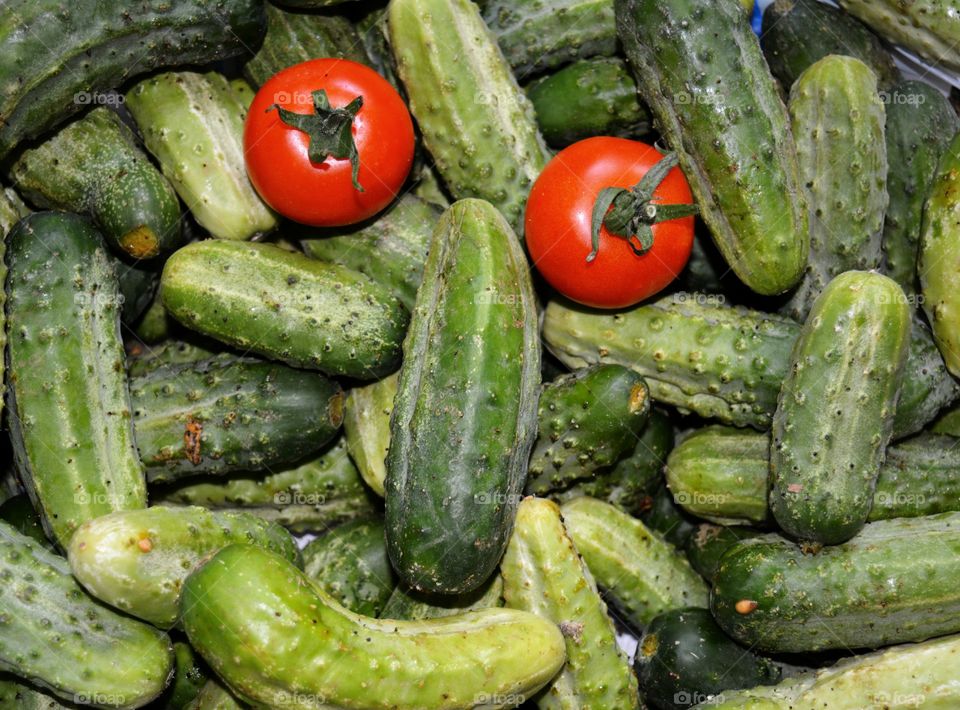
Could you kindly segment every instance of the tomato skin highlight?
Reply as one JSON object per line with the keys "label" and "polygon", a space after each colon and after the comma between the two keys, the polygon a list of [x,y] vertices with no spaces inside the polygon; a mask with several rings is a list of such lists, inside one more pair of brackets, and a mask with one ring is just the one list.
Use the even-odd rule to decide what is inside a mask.
{"label": "tomato skin highlight", "polygon": [[[343,59],[314,59],[282,70],[263,84],[252,102],[244,125],[244,149],[248,174],[254,187],[269,206],[289,219],[313,226],[342,226],[368,219],[382,210],[397,196],[411,168],[414,151],[413,123],[406,105],[394,88],[374,70],[358,63]],[[359,96],[363,96],[363,105],[353,122],[352,132],[360,158],[358,181],[365,191],[357,191],[352,184],[350,160],[328,157],[321,163],[312,163],[308,158],[309,134],[282,122],[278,110],[269,108],[274,104],[292,111],[309,114],[314,112],[312,91],[325,90],[332,108],[342,108]]]}
{"label": "tomato skin highlight", "polygon": [[[609,234],[605,228],[601,228],[599,253],[591,263],[585,260],[592,250],[591,221],[594,204],[600,191],[607,187],[633,188],[664,155],[646,143],[621,138],[593,137],[570,145],[555,156],[537,179],[530,193],[525,214],[525,239],[533,264],[550,284],[566,297],[585,305],[600,308],[621,308],[633,305],[659,292],[679,275],[689,258],[693,242],[694,217],[686,217],[653,225],[654,242],[652,248],[641,256],[635,254],[626,239]],[[692,203],[692,195],[686,180],[679,168],[673,168],[653,194],[663,204]]]}

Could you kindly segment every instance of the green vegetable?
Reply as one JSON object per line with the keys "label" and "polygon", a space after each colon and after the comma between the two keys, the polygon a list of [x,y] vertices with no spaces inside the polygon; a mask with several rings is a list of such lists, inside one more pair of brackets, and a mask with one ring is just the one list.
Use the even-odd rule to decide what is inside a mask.
{"label": "green vegetable", "polygon": [[182,710],[187,707],[198,697],[209,680],[209,672],[204,663],[197,656],[189,644],[182,641],[175,641],[173,646],[175,665],[175,673],[158,705],[165,710]]}
{"label": "green vegetable", "polygon": [[683,549],[695,531],[697,522],[689,517],[676,502],[672,492],[663,484],[656,493],[652,496],[649,508],[639,515],[640,520],[651,530],[657,533],[669,543],[679,549]]}
{"label": "green vegetable", "polygon": [[168,340],[152,345],[146,345],[139,343],[128,343],[126,348],[127,356],[127,369],[129,377],[136,379],[157,371],[184,364],[193,364],[216,357],[222,351],[216,342],[198,338],[194,338],[188,341],[182,340]]}
{"label": "green vegetable", "polygon": [[500,574],[496,574],[475,590],[459,595],[437,595],[417,591],[402,583],[396,586],[380,614],[380,618],[417,621],[428,619],[444,618],[463,614],[467,612],[503,606],[503,580]]}
{"label": "green vegetable", "polygon": [[386,476],[386,461],[390,440],[390,417],[398,385],[398,375],[393,375],[373,383],[352,389],[348,394],[345,404],[343,425],[347,449],[367,485],[379,496],[384,496],[384,483]]}
{"label": "green vegetable", "polygon": [[764,534],[759,530],[754,528],[741,526],[732,526],[728,527],[702,523],[688,540],[685,546],[686,555],[692,566],[709,582],[713,581],[722,555],[737,542]]}
{"label": "green vegetable", "polygon": [[230,692],[214,679],[210,679],[203,686],[198,694],[190,704],[186,706],[185,710],[241,710],[247,706],[240,703]]}
{"label": "green vegetable", "polygon": [[116,265],[119,292],[122,298],[121,320],[123,324],[130,325],[135,324],[150,305],[156,295],[160,277],[160,266],[156,260],[144,261],[135,260],[128,258],[120,258]]}
{"label": "green vegetable", "polygon": [[13,675],[7,674],[0,674],[0,709],[5,710],[70,710],[77,707],[73,705],[66,705],[54,696],[40,691]]}

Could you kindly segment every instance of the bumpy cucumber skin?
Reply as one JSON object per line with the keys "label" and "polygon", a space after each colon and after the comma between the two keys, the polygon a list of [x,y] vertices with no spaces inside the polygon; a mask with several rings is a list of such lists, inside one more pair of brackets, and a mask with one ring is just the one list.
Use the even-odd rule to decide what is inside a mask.
{"label": "bumpy cucumber skin", "polygon": [[846,271],[876,269],[882,260],[881,238],[888,201],[886,182],[888,171],[885,138],[885,111],[877,90],[876,77],[866,64],[851,57],[830,55],[810,66],[794,84],[790,92],[789,109],[802,180],[806,186],[810,231],[810,252],[804,277],[782,310],[799,322],[803,322],[816,298],[833,278]]}
{"label": "bumpy cucumber skin", "polygon": [[315,259],[337,263],[365,274],[371,279],[388,287],[407,309],[412,309],[421,280],[431,234],[442,212],[439,208],[408,193],[372,222],[355,229],[316,239],[305,239],[300,242],[306,254]]}
{"label": "bumpy cucumber skin", "polygon": [[625,615],[625,620],[636,628],[642,628],[658,614],[668,609],[691,606],[706,607],[708,593],[705,583],[678,551],[649,530],[638,520],[601,501],[584,497],[564,503],[561,509],[566,528],[593,577],[611,601]]}
{"label": "bumpy cucumber skin", "polygon": [[960,385],[950,374],[944,359],[924,319],[918,315],[913,320],[912,335],[908,359],[904,371],[903,384],[894,421],[894,435],[896,439],[919,432],[929,423],[934,420],[942,409],[957,400],[960,395]]}
{"label": "bumpy cucumber skin", "polygon": [[936,174],[938,163],[953,136],[960,130],[960,120],[947,99],[941,92],[923,81],[904,81],[891,88],[886,106],[886,142],[889,168],[887,180],[889,203],[884,224],[883,242],[887,274],[899,283],[908,295],[917,291],[917,263],[924,201]]}
{"label": "bumpy cucumber skin", "polygon": [[[781,293],[798,283],[806,264],[809,246],[807,210],[788,116],[749,22],[739,3],[726,0],[615,0],[618,33],[643,98],[649,106],[662,134],[676,153],[703,217],[724,257],[738,277],[751,289],[766,296]],[[717,43],[716,37],[728,37],[727,41]]]}
{"label": "bumpy cucumber skin", "polygon": [[341,605],[362,616],[378,617],[397,583],[386,553],[384,526],[382,520],[373,519],[348,522],[313,540],[303,550],[304,572]]}
{"label": "bumpy cucumber skin", "polygon": [[[5,256],[7,247],[7,236],[19,220],[28,215],[30,211],[22,201],[17,193],[11,188],[0,186],[0,240],[0,281],[6,283],[7,273],[7,261]],[[6,290],[0,287],[0,350],[5,350],[7,341],[6,312]],[[0,357],[0,383],[4,382],[5,371],[6,367],[5,358]],[[0,398],[0,413],[4,404]]]}
{"label": "bumpy cucumber skin", "polygon": [[5,60],[0,71],[0,158],[5,157],[20,141],[39,136],[72,114],[77,113],[131,76],[169,65],[202,64],[240,54],[259,43],[264,24],[263,3],[247,0],[190,1],[172,4],[165,0],[149,0],[136,6],[136,11],[118,3],[84,0],[65,6],[58,0],[18,0],[7,4],[0,32],[0,46]]}
{"label": "bumpy cucumber skin", "polygon": [[714,525],[709,523],[702,523],[688,540],[684,548],[692,567],[704,577],[707,581],[712,583],[723,554],[731,547],[741,540],[761,536],[763,532],[755,528],[737,525],[729,526]]}
{"label": "bumpy cucumber skin", "polygon": [[438,595],[419,592],[403,584],[397,584],[380,614],[380,618],[416,621],[420,620],[442,618],[459,615],[467,612],[503,606],[503,577],[498,573],[475,590],[461,595]]}
{"label": "bumpy cucumber skin", "polygon": [[168,72],[142,81],[127,92],[125,104],[137,122],[147,148],[159,161],[164,175],[168,178],[198,223],[215,238],[244,240],[273,230],[277,224],[276,217],[260,198],[248,179],[242,142],[243,126],[248,106],[224,76],[216,73]]}
{"label": "bumpy cucumber skin", "polygon": [[97,232],[82,218],[64,213],[36,213],[22,220],[8,236],[7,316],[15,326],[11,329],[7,350],[9,423],[16,465],[27,491],[41,512],[47,532],[64,547],[75,529],[84,521],[112,511],[147,507],[143,468],[136,451],[119,318],[120,309],[114,263]]}
{"label": "bumpy cucumber skin", "polygon": [[175,666],[175,674],[163,696],[158,702],[158,707],[164,710],[183,710],[191,704],[201,692],[208,681],[209,672],[202,660],[198,658],[188,643],[181,641],[175,641],[173,647]]}
{"label": "bumpy cucumber skin", "polygon": [[513,231],[491,203],[470,199],[457,201],[445,212],[435,231],[404,349],[403,364],[391,419],[391,441],[387,459],[386,498],[387,547],[392,563],[404,581],[422,591],[451,594],[468,592],[490,577],[505,548],[526,474],[526,467],[536,435],[540,374],[540,345],[536,304],[526,258]]}
{"label": "bumpy cucumber skin", "polygon": [[242,710],[247,707],[239,702],[230,692],[213,678],[205,683],[198,694],[183,710]]}
{"label": "bumpy cucumber skin", "polygon": [[0,522],[0,571],[5,581],[0,590],[3,611],[0,631],[0,670],[11,672],[67,700],[85,702],[101,707],[137,708],[161,694],[172,671],[172,657],[169,639],[159,630],[120,614],[92,599],[73,578],[67,561],[23,535],[5,523]]}
{"label": "bumpy cucumber skin", "polygon": [[157,370],[184,364],[198,363],[216,357],[221,351],[216,341],[207,341],[197,338],[191,341],[179,340],[168,340],[152,345],[145,345],[138,343],[127,343],[126,349],[127,357],[127,371],[130,378],[135,379],[145,376]]}
{"label": "bumpy cucumber skin", "polygon": [[116,512],[84,523],[73,536],[67,553],[73,575],[92,594],[110,605],[162,628],[170,628],[177,622],[180,590],[189,573],[216,550],[233,543],[248,543],[272,550],[294,563],[300,563],[300,554],[295,542],[286,530],[247,513],[213,512],[200,507],[179,508],[154,506],[145,510]]}
{"label": "bumpy cucumber skin", "polygon": [[504,582],[504,598],[507,607],[531,612],[559,625],[566,641],[567,661],[563,669],[534,700],[539,710],[556,709],[570,710],[635,709],[641,708],[636,679],[625,656],[617,647],[615,629],[594,583],[565,528],[557,505],[549,500],[527,497],[519,505],[513,532],[501,565]]}
{"label": "bumpy cucumber skin", "polygon": [[364,480],[374,493],[383,497],[386,474],[386,461],[390,440],[390,417],[398,386],[399,376],[395,374],[371,384],[352,389],[348,394],[345,405],[343,426],[347,449]]}
{"label": "bumpy cucumber skin", "polygon": [[150,482],[170,481],[198,474],[221,474],[229,472],[269,470],[294,462],[318,451],[337,434],[342,420],[344,395],[339,385],[315,372],[293,369],[281,364],[224,354],[199,362],[162,367],[129,382],[137,445]]}
{"label": "bumpy cucumber skin", "polygon": [[229,344],[292,365],[360,379],[377,379],[397,369],[408,315],[401,303],[385,288],[352,269],[320,262],[272,245],[207,239],[181,248],[167,260],[161,281],[161,292],[165,309],[185,326]]}
{"label": "bumpy cucumber skin", "polygon": [[503,609],[481,611],[448,619],[414,622],[369,619],[344,610],[294,566],[276,555],[257,548],[236,545],[225,548],[186,580],[182,601],[184,626],[193,646],[241,699],[264,705],[289,705],[291,697],[311,698],[309,706],[360,707],[372,710],[444,710],[487,705],[492,708],[503,704],[499,697],[523,698],[541,688],[564,665],[564,640],[555,625],[529,613]]}
{"label": "bumpy cucumber skin", "polygon": [[593,58],[579,61],[527,86],[527,93],[533,105],[541,133],[551,146],[561,148],[579,140],[594,136],[611,136],[634,137],[641,136],[649,132],[651,120],[649,110],[638,99],[636,83],[623,60],[616,58]]}
{"label": "bumpy cucumber skin", "polygon": [[803,548],[775,534],[741,541],[723,555],[714,581],[711,608],[719,624],[737,641],[770,652],[803,652],[837,648],[868,648],[923,639],[960,631],[960,592],[952,575],[960,560],[956,554],[960,527],[960,512],[917,518],[905,518],[869,523],[855,538],[841,545],[823,547],[817,554],[805,554]]}
{"label": "bumpy cucumber skin", "polygon": [[529,462],[526,492],[532,495],[541,495],[567,488],[576,480],[588,478],[597,470],[611,466],[636,445],[639,434],[648,420],[650,411],[649,391],[641,375],[620,365],[600,365],[581,369],[561,376],[544,386],[541,392],[538,414],[538,433]]}
{"label": "bumpy cucumber skin", "polygon": [[390,38],[399,73],[409,97],[410,108],[423,134],[424,143],[436,162],[436,167],[454,198],[483,198],[499,209],[515,229],[521,230],[527,194],[550,156],[538,131],[532,106],[518,85],[495,40],[480,17],[477,7],[468,0],[394,0],[388,7]]}
{"label": "bumpy cucumber skin", "polygon": [[80,119],[68,125],[42,144],[21,154],[9,173],[16,187],[33,203],[44,208],[55,208],[90,214],[112,246],[136,259],[151,258],[178,246],[181,239],[179,201],[173,188],[142,151],[132,133],[114,112],[99,106]]}

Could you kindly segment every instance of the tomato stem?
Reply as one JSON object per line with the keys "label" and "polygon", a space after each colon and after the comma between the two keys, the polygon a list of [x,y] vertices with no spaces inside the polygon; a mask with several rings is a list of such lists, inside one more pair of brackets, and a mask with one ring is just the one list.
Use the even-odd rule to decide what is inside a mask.
{"label": "tomato stem", "polygon": [[592,213],[591,228],[592,250],[585,260],[589,263],[593,261],[599,252],[601,228],[605,228],[610,235],[626,239],[635,254],[641,257],[652,248],[654,239],[652,225],[698,214],[698,208],[692,204],[665,204],[654,201],[654,193],[669,173],[678,163],[676,153],[668,153],[652,167],[637,184],[630,189],[611,187],[604,188],[599,193]]}
{"label": "tomato stem", "polygon": [[311,162],[320,164],[329,157],[340,159],[349,159],[352,166],[352,181],[355,189],[363,193],[365,191],[358,181],[359,156],[352,132],[353,121],[363,104],[363,96],[358,96],[346,106],[341,108],[332,108],[325,90],[321,89],[311,92],[315,113],[305,114],[294,112],[274,104],[267,108],[268,112],[277,108],[280,119],[288,125],[304,132],[309,136],[308,155]]}

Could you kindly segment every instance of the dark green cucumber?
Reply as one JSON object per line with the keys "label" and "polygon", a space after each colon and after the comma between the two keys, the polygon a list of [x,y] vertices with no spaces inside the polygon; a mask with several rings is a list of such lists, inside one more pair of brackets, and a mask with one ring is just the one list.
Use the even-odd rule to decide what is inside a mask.
{"label": "dark green cucumber", "polygon": [[565,489],[578,480],[591,477],[596,471],[611,466],[635,447],[640,433],[648,420],[650,409],[649,391],[641,375],[620,365],[598,365],[562,375],[544,386],[540,395],[538,415],[538,432],[529,463],[525,492],[531,495],[540,495]]}
{"label": "dark green cucumber", "polygon": [[150,482],[163,482],[193,475],[274,469],[316,453],[336,435],[342,421],[344,395],[338,384],[315,372],[293,369],[281,364],[224,354],[199,362],[163,367],[129,381],[137,445]]}
{"label": "dark green cucumber", "polygon": [[0,710],[75,710],[78,706],[71,704],[66,704],[66,700],[59,699],[53,695],[38,690],[21,679],[11,674],[0,674]]}
{"label": "dark green cucumber", "polygon": [[764,9],[761,36],[762,48],[772,73],[780,82],[785,92],[789,92],[794,83],[805,70],[828,55],[842,55],[856,58],[866,64],[874,73],[881,89],[889,90],[901,80],[901,74],[885,44],[868,28],[849,14],[817,0],[776,0]]}
{"label": "dark green cucumber", "polygon": [[387,458],[386,501],[387,544],[391,560],[402,579],[419,590],[440,593],[464,593],[490,577],[505,549],[525,478],[527,463],[536,435],[540,372],[540,346],[536,306],[528,264],[514,232],[492,204],[469,198],[455,203],[445,212],[434,233],[403,354],[403,364],[391,419],[391,442]]}
{"label": "dark green cucumber", "polygon": [[303,550],[304,568],[305,574],[316,582],[334,599],[349,610],[361,615],[375,617],[380,615],[396,584],[396,580],[387,556],[383,520],[352,520],[339,526],[310,542]]}
{"label": "dark green cucumber", "polygon": [[122,298],[121,321],[126,325],[134,325],[153,301],[157,293],[160,278],[161,268],[155,261],[142,261],[126,258],[118,260],[116,267],[119,291]]}
{"label": "dark green cucumber", "polygon": [[960,438],[960,407],[955,406],[944,411],[930,427],[931,433],[947,435],[956,438]]}
{"label": "dark green cucumber", "polygon": [[3,610],[0,628],[0,670],[11,672],[69,701],[106,707],[134,708],[142,706],[160,694],[172,669],[170,641],[164,633],[146,624],[122,615],[92,599],[74,579],[67,561],[0,521],[0,573],[5,583],[0,586],[0,604]]}
{"label": "dark green cucumber", "polygon": [[898,439],[921,431],[927,424],[934,420],[943,408],[957,400],[960,395],[960,385],[951,375],[926,322],[918,315],[913,320],[911,343],[894,421],[894,438]]}
{"label": "dark green cucumber", "polygon": [[179,201],[170,183],[153,165],[141,149],[132,132],[113,111],[99,106],[80,119],[69,124],[39,146],[23,152],[11,169],[11,178],[21,193],[37,206],[85,213],[90,215],[112,246],[136,259],[152,258],[179,245],[181,238]]}
{"label": "dark green cucumber", "polygon": [[168,314],[163,306],[160,291],[158,287],[151,302],[139,319],[132,324],[134,333],[138,339],[145,343],[157,343],[163,340],[174,337],[174,333],[177,324]]}
{"label": "dark green cucumber", "polygon": [[952,576],[960,565],[957,547],[960,542],[960,512],[917,518],[904,518],[870,523],[855,537],[842,545],[824,547],[815,554],[779,536],[771,535],[740,541],[723,555],[714,581],[711,608],[719,624],[737,641],[770,652],[805,652],[833,649],[869,648],[924,639],[960,631],[960,589]]}
{"label": "dark green cucumber", "polygon": [[154,345],[147,345],[137,342],[126,344],[128,375],[132,378],[140,378],[157,370],[179,365],[196,363],[216,357],[222,350],[217,347],[220,343],[197,338],[189,341],[167,340]]}
{"label": "dark green cucumber", "polygon": [[183,710],[242,710],[250,706],[241,704],[239,700],[217,680],[212,678],[204,684],[195,698],[186,706]]}
{"label": "dark green cucumber", "polygon": [[741,526],[723,526],[703,523],[698,526],[685,545],[685,551],[688,559],[693,567],[697,571],[709,582],[713,581],[722,556],[728,549],[741,540],[759,536],[764,533],[756,528]]}
{"label": "dark green cucumber", "polygon": [[371,384],[351,389],[345,402],[343,427],[347,449],[364,480],[374,493],[383,497],[386,474],[386,461],[390,440],[390,417],[398,385],[398,375],[395,374]]}
{"label": "dark green cucumber", "polygon": [[27,495],[21,494],[12,497],[0,504],[0,519],[13,527],[23,534],[31,538],[39,544],[53,549],[51,543],[44,532],[41,518]]}
{"label": "dark green cucumber", "polygon": [[439,595],[420,592],[402,583],[395,587],[381,613],[380,618],[404,620],[419,620],[450,617],[478,610],[503,606],[503,577],[498,573],[473,591],[458,595]]}
{"label": "dark green cucumber", "polygon": [[[17,193],[11,188],[0,186],[0,238],[0,278],[5,284],[7,277],[7,262],[6,255],[8,234],[20,220],[30,214],[30,210],[24,204]],[[0,289],[0,347],[5,351],[8,337],[6,319],[6,289]],[[6,385],[5,380],[6,363],[4,358],[0,356],[0,383]],[[0,401],[0,412],[4,404]]]}
{"label": "dark green cucumber", "polygon": [[635,665],[645,699],[657,710],[683,709],[715,695],[722,698],[725,691],[778,683],[783,672],[779,664],[742,647],[729,638],[713,619],[708,609],[687,608],[666,611],[654,618],[646,629],[637,651]]}
{"label": "dark green cucumber", "polygon": [[181,641],[175,641],[173,645],[175,668],[175,674],[163,696],[158,702],[158,707],[164,710],[184,710],[202,691],[209,679],[210,672],[206,665],[195,653],[188,643]]}
{"label": "dark green cucumber", "polygon": [[388,289],[351,269],[310,259],[273,245],[208,239],[188,245],[174,253],[166,263],[161,282],[162,303],[171,315],[188,327],[246,351],[250,351],[300,367],[316,368],[328,374],[375,380],[395,370],[400,358],[402,341],[408,320],[407,311]]}
{"label": "dark green cucumber", "polygon": [[202,64],[240,54],[259,43],[264,24],[263,4],[254,0],[220,0],[213,2],[194,0],[172,4],[165,0],[148,0],[132,10],[125,5],[97,0],[78,0],[65,7],[57,0],[15,0],[7,4],[0,29],[0,52],[5,58],[0,71],[0,158],[6,157],[19,142],[39,136],[90,104],[99,104],[111,98],[105,92],[134,75],[169,65]]}
{"label": "dark green cucumber", "polygon": [[688,516],[675,499],[674,494],[663,484],[652,496],[649,508],[638,517],[646,526],[660,535],[668,542],[678,548],[682,550],[696,530],[697,522]]}
{"label": "dark green cucumber", "polygon": [[616,0],[617,30],[641,94],[656,119],[660,132],[677,156],[705,221],[730,267],[748,287],[765,296],[784,292],[798,282],[806,264],[809,245],[807,210],[789,118],[747,17],[738,3],[712,0]]}
{"label": "dark green cucumber", "polygon": [[421,279],[430,237],[441,213],[438,207],[409,194],[404,196],[371,223],[330,236],[302,240],[301,245],[308,256],[324,261],[337,263],[360,272],[391,290],[407,309],[412,309]]}
{"label": "dark green cucumber", "polygon": [[63,547],[82,522],[112,511],[147,506],[143,469],[136,451],[119,318],[120,308],[114,263],[98,233],[83,218],[65,213],[45,212],[26,217],[8,236],[7,316],[12,324],[7,350],[9,423],[17,469],[28,492],[42,514],[46,531]]}
{"label": "dark green cucumber", "polygon": [[616,58],[595,58],[577,62],[530,84],[526,90],[534,108],[541,133],[550,145],[560,148],[587,137],[608,135],[628,137],[641,136],[649,132],[651,121],[649,110],[638,99],[636,83],[623,60]]}

